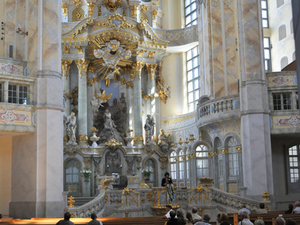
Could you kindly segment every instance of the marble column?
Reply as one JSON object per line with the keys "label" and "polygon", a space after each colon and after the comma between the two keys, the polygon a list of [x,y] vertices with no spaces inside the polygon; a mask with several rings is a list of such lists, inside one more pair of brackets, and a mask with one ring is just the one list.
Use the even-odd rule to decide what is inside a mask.
{"label": "marble column", "polygon": [[[127,95],[127,112],[129,116],[128,117],[128,127],[132,130],[133,130],[134,124],[134,116],[133,111],[134,105],[133,98],[134,100],[133,92],[133,88],[129,87],[128,87],[126,91]],[[126,78],[126,80],[129,80],[130,76],[129,74],[124,74],[124,75]],[[133,133],[132,134],[133,136]]]}
{"label": "marble column", "polygon": [[87,145],[87,139],[88,141],[87,132],[87,70],[88,64],[89,62],[85,59],[78,59],[80,60],[76,60],[76,66],[77,64],[79,74],[78,75],[78,113],[77,118],[78,132],[79,138],[78,136],[79,145]]}
{"label": "marble column", "polygon": [[140,139],[143,137],[142,115],[142,106],[141,81],[141,71],[145,63],[139,62],[138,61],[134,63],[135,77],[134,82],[133,80],[134,88],[133,92],[134,98],[134,105],[133,109],[134,115],[134,134],[137,138],[136,142],[135,140],[135,145],[142,145],[143,143],[144,142]]}
{"label": "marble column", "polygon": [[[93,121],[94,117],[93,112],[91,101],[93,100],[93,97],[95,93],[95,82],[97,81],[94,81],[90,86],[90,82],[87,87],[87,132],[88,136],[92,135],[91,128],[92,130],[93,125]],[[89,64],[88,71],[88,81],[93,80],[95,80],[97,73],[96,75],[94,66],[90,65]]]}
{"label": "marble column", "polygon": [[12,146],[12,181],[11,200],[9,208],[9,216],[14,218],[49,217],[62,217],[64,212],[63,183],[63,86],[61,74],[61,0],[48,0],[38,1],[28,0],[30,18],[28,18],[28,22],[30,29],[35,29],[35,33],[29,30],[28,43],[28,66],[29,76],[36,76],[34,97],[35,95],[36,132],[32,134],[21,135],[13,137]]}
{"label": "marble column", "polygon": [[244,0],[238,2],[238,21],[240,29],[239,37],[239,48],[241,60],[241,91],[240,95],[241,107],[241,129],[243,168],[244,174],[243,179],[245,187],[247,187],[247,195],[257,199],[261,199],[261,195],[263,191],[268,191],[271,196],[274,192],[273,181],[271,143],[270,139],[269,110],[267,86],[266,78],[264,69],[263,46],[263,41],[260,0]]}
{"label": "marble column", "polygon": [[63,60],[61,61],[62,71],[63,89],[64,93],[66,96],[67,97],[66,100],[65,115],[68,116],[70,115],[71,111],[71,101],[69,97],[71,91],[70,90],[70,77],[69,73],[72,60]]}

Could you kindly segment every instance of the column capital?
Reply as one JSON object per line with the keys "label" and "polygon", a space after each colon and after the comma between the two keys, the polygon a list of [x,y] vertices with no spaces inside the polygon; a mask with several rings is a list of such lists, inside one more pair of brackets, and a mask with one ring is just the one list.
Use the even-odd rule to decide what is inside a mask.
{"label": "column capital", "polygon": [[[89,63],[89,61],[84,58],[82,59],[75,60],[75,62],[79,71],[79,75],[81,79],[82,77],[82,70],[88,71],[87,70]],[[85,73],[86,79],[87,77],[87,73]]]}
{"label": "column capital", "polygon": [[[70,70],[70,67],[73,60],[66,60],[62,59],[61,62],[61,70],[66,72]],[[69,76],[67,75],[69,74],[65,73],[65,77]]]}
{"label": "column capital", "polygon": [[[132,64],[133,68],[133,69],[135,72],[139,72],[139,73],[138,76],[139,74],[139,79],[141,79],[141,71],[145,64],[144,62],[137,61]],[[135,76],[134,77],[135,79]]]}
{"label": "column capital", "polygon": [[152,81],[154,76],[157,65],[158,64],[154,64],[146,63],[146,68],[149,75],[150,73],[150,80]]}

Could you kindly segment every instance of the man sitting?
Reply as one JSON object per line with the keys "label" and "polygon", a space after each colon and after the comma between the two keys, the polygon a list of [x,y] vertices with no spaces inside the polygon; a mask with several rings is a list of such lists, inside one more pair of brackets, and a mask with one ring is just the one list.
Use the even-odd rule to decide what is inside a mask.
{"label": "man sitting", "polygon": [[97,217],[95,213],[93,213],[91,214],[91,218],[92,220],[86,225],[103,225],[102,222],[97,220]]}
{"label": "man sitting", "polygon": [[166,219],[172,218],[170,216],[170,212],[172,212],[173,211],[175,213],[172,208],[172,206],[170,205],[166,205],[166,211],[167,213],[161,218],[168,218]]}
{"label": "man sitting", "polygon": [[242,212],[245,211],[249,214],[247,215],[250,215],[250,211],[247,209],[245,204],[243,204],[242,203],[241,208],[238,213],[238,215],[241,215]]}
{"label": "man sitting", "polygon": [[174,211],[172,210],[173,211],[169,211],[170,218],[167,222],[167,225],[177,225],[177,218],[175,218],[176,215]]}
{"label": "man sitting", "polygon": [[244,211],[242,212],[241,213],[241,218],[243,220],[239,222],[238,225],[253,225],[253,224],[248,218],[249,214],[245,211]]}
{"label": "man sitting", "polygon": [[204,214],[203,217],[203,221],[202,222],[200,221],[194,224],[195,225],[210,225],[209,220],[210,222],[210,216],[208,214]]}
{"label": "man sitting", "polygon": [[192,209],[192,215],[194,222],[195,223],[199,221],[202,221],[202,217],[201,216],[197,214],[197,209],[198,208],[194,207]]}
{"label": "man sitting", "polygon": [[71,216],[72,215],[68,212],[67,211],[64,215],[64,220],[60,220],[56,225],[74,225],[74,223],[69,220]]}
{"label": "man sitting", "polygon": [[265,208],[265,204],[264,203],[260,203],[259,205],[259,209],[257,210],[257,214],[267,213],[267,210]]}

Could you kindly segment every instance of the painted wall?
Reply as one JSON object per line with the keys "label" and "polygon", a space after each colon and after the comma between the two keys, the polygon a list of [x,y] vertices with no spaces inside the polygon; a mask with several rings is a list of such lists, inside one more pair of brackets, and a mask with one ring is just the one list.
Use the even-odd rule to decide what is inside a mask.
{"label": "painted wall", "polygon": [[8,217],[9,211],[9,203],[11,200],[11,171],[12,163],[11,165],[12,159],[12,137],[10,136],[1,136],[0,139],[0,144],[1,142],[0,149],[0,200],[0,213],[1,213],[3,217]]}
{"label": "painted wall", "polygon": [[[4,5],[5,1],[0,1],[0,22],[4,22],[5,20],[5,9]],[[0,57],[4,57],[5,52],[4,51],[4,40],[0,40]],[[2,33],[2,29],[1,29],[2,27],[0,23],[0,27],[1,31],[0,29],[1,33],[0,31],[0,37],[3,37]]]}
{"label": "painted wall", "polygon": [[162,21],[163,29],[179,29],[184,27],[184,19],[183,21],[184,16],[183,12],[184,6],[184,1],[180,0],[163,0],[162,3],[162,10],[164,14]]}

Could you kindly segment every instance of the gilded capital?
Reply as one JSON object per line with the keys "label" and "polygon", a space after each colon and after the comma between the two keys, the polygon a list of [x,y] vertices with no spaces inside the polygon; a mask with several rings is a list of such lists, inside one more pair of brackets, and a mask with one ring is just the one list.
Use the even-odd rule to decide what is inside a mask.
{"label": "gilded capital", "polygon": [[142,62],[137,61],[133,63],[133,67],[136,72],[139,72],[139,79],[141,79],[141,71],[145,64],[146,63]]}
{"label": "gilded capital", "polygon": [[134,5],[130,7],[133,20],[134,19],[138,18],[137,17],[137,11],[138,7],[135,5]]}
{"label": "gilded capital", "polygon": [[[85,59],[77,59],[79,60],[75,60],[75,62],[79,71],[79,75],[81,79],[82,77],[83,70],[87,71],[88,66],[89,62],[89,61]],[[87,77],[87,73],[85,73],[86,79]]]}
{"label": "gilded capital", "polygon": [[88,13],[91,17],[94,13],[94,8],[95,4],[91,1],[92,2],[87,3],[88,9]]}
{"label": "gilded capital", "polygon": [[243,147],[240,146],[236,147],[237,152],[242,152],[242,148]]}
{"label": "gilded capital", "polygon": [[74,48],[78,49],[78,53],[83,53],[83,50],[81,46],[74,46]]}
{"label": "gilded capital", "polygon": [[65,2],[64,1],[61,5],[61,7],[63,11],[63,16],[65,19],[68,14],[68,4]]}
{"label": "gilded capital", "polygon": [[69,49],[70,51],[71,46],[64,46],[64,54],[69,54]]}
{"label": "gilded capital", "polygon": [[153,10],[155,11],[152,11],[152,20],[153,24],[156,23],[157,14],[158,14],[157,10]]}
{"label": "gilded capital", "polygon": [[81,3],[82,4],[81,0],[74,0],[74,2],[73,3],[77,6],[75,7],[80,7]]}
{"label": "gilded capital", "polygon": [[70,68],[72,61],[73,60],[61,60],[61,70],[66,72],[65,75],[66,78],[68,75],[68,73],[67,73],[70,69]]}
{"label": "gilded capital", "polygon": [[98,6],[98,16],[101,16],[102,14],[102,7],[100,6]]}
{"label": "gilded capital", "polygon": [[143,3],[140,7],[140,9],[143,13],[144,12],[148,10],[148,7],[144,4]]}
{"label": "gilded capital", "polygon": [[155,69],[156,71],[157,64],[148,64],[147,62],[146,67],[148,74],[150,74],[150,80],[152,81],[155,74]]}
{"label": "gilded capital", "polygon": [[226,154],[230,151],[229,150],[224,148],[222,149],[221,150],[222,154]]}

